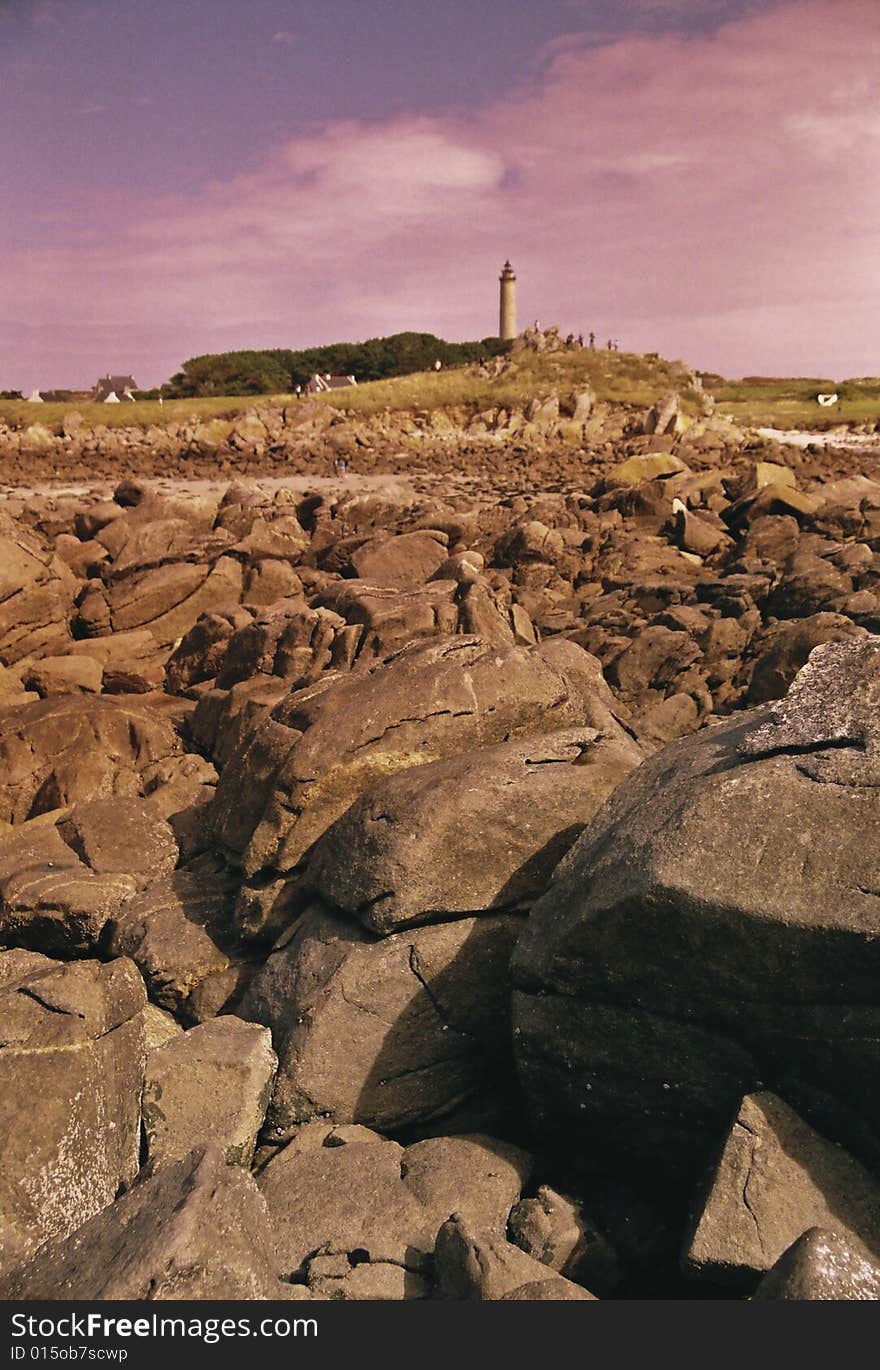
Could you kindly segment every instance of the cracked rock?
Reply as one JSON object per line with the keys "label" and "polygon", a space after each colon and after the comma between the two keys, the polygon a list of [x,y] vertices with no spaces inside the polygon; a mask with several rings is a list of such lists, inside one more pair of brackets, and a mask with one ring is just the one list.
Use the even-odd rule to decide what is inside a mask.
{"label": "cracked rock", "polygon": [[880,1183],[846,1151],[813,1131],[778,1097],[766,1092],[744,1098],[698,1212],[683,1257],[684,1269],[696,1280],[748,1290],[807,1229],[819,1227],[863,1243],[876,1259],[880,1254]]}
{"label": "cracked rock", "polygon": [[584,725],[617,732],[609,694],[596,661],[570,642],[546,651],[489,644],[471,636],[420,641],[358,673],[327,677],[282,699],[245,739],[220,776],[213,812],[215,840],[250,876],[267,869],[284,872],[296,868],[317,838],[375,781],[392,773],[519,736]]}
{"label": "cracked rock", "polygon": [[273,1232],[266,1205],[253,1180],[239,1167],[228,1167],[217,1149],[206,1145],[144,1180],[65,1240],[52,1242],[31,1261],[0,1282],[0,1299],[131,1300],[216,1300],[275,1299],[284,1297],[285,1289],[277,1277],[279,1266]]}
{"label": "cracked rock", "polygon": [[509,1063],[508,958],[522,920],[514,915],[489,915],[410,930],[377,940],[343,917],[314,905],[280,941],[249,988],[239,1011],[241,1016],[271,1027],[280,1066],[266,1124],[273,1139],[284,1141],[298,1124],[322,1117],[338,1122],[359,1122],[386,1132],[454,1114],[459,1129],[483,1125],[488,1104],[497,1097],[499,1108],[515,1106]]}
{"label": "cracked rock", "polygon": [[[16,950],[0,953],[0,1152],[0,1272],[7,1272],[26,1260],[47,1241],[65,1238],[114,1201],[120,1186],[131,1182],[138,1171],[140,1100],[145,1054],[143,1011],[146,1001],[143,983],[131,961],[59,963],[34,953]],[[59,1297],[55,1289],[44,1297]]]}
{"label": "cracked rock", "polygon": [[257,1137],[265,1115],[277,1066],[269,1030],[227,1014],[199,1025],[150,1050],[147,1057],[143,1099],[143,1121],[149,1161],[159,1165],[184,1156],[196,1146],[210,1141],[220,1149],[227,1163],[250,1167]]}
{"label": "cracked rock", "polygon": [[380,935],[415,924],[493,909],[527,908],[547,886],[553,870],[610,792],[642,759],[637,746],[620,730],[608,737],[593,729],[576,729],[519,739],[394,774],[371,787],[318,841],[305,878],[327,903],[337,906]]}
{"label": "cracked rock", "polygon": [[[880,1159],[880,937],[880,788],[865,781],[871,763],[878,640],[856,639],[819,647],[783,702],[727,721],[666,747],[623,780],[560,866],[546,894],[534,905],[513,959],[515,1052],[539,1137],[580,1167],[636,1179],[647,1165],[674,1183],[693,1184],[741,1096],[765,1085],[779,1090],[873,1165]],[[817,784],[812,768],[826,762],[835,766],[836,783]]]}

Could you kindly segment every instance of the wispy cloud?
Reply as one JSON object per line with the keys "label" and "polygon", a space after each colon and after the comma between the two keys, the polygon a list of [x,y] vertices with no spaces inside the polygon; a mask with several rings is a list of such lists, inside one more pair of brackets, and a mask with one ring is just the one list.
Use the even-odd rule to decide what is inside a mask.
{"label": "wispy cloud", "polygon": [[187,194],[123,205],[89,198],[76,229],[60,230],[54,244],[4,255],[4,320],[29,320],[28,333],[0,322],[0,359],[62,339],[68,366],[44,382],[75,383],[108,366],[107,337],[154,381],[195,351],[361,337],[413,326],[456,337],[485,335],[494,327],[498,266],[509,255],[518,269],[522,315],[620,337],[623,347],[662,351],[729,374],[796,371],[843,376],[876,372],[876,319],[880,305],[880,181],[865,172],[880,134],[871,94],[880,64],[880,9],[873,0],[793,0],[701,36],[641,35],[594,47],[575,37],[557,46],[531,84],[473,115],[336,122],[284,142],[250,173],[208,183]]}
{"label": "wispy cloud", "polygon": [[296,41],[295,35],[292,31],[286,30],[278,30],[272,37],[271,41],[276,44],[285,45],[290,45]]}

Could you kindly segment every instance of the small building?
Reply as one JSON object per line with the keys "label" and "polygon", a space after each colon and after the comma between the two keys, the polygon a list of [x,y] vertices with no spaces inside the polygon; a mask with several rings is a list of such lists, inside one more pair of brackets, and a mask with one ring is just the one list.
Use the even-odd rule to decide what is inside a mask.
{"label": "small building", "polygon": [[336,375],[315,373],[310,379],[305,388],[307,394],[316,394],[357,385],[356,378],[352,375]]}
{"label": "small building", "polygon": [[92,402],[103,403],[134,402],[134,396],[133,391],[138,388],[133,376],[113,375],[108,375],[98,380],[89,397]]}

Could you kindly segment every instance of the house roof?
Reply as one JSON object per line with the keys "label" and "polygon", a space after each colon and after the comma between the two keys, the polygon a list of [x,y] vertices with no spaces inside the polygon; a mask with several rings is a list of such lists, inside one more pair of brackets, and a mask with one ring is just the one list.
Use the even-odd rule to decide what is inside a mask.
{"label": "house roof", "polygon": [[114,393],[120,397],[128,390],[133,390],[137,388],[137,383],[131,375],[108,375],[99,379],[92,391],[92,399],[100,402],[106,399],[109,394]]}
{"label": "house roof", "polygon": [[317,392],[349,387],[357,384],[356,378],[352,375],[335,375],[316,373],[311,378],[306,388],[310,391]]}

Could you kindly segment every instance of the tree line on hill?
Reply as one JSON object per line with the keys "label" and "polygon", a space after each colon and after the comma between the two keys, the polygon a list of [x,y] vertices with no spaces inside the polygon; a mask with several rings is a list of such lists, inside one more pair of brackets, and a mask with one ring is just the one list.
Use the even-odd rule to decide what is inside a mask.
{"label": "tree line on hill", "polygon": [[438,359],[444,368],[465,364],[509,350],[510,343],[495,337],[452,344],[429,333],[405,332],[358,343],[340,343],[300,350],[274,349],[208,354],[189,359],[161,390],[167,398],[290,393],[304,387],[314,374],[353,375],[359,383],[393,377],[433,368]]}

